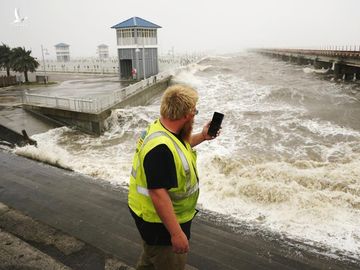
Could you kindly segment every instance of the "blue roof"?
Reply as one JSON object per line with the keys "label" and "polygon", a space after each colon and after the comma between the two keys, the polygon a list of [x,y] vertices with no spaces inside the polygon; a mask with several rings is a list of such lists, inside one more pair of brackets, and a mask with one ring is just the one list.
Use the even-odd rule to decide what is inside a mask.
{"label": "blue roof", "polygon": [[121,28],[132,28],[136,27],[145,28],[160,28],[162,27],[155,24],[143,19],[139,17],[133,17],[129,19],[115,25],[110,28],[114,28],[116,29]]}
{"label": "blue roof", "polygon": [[60,43],[56,45],[54,46],[56,47],[69,47],[69,45],[64,43]]}

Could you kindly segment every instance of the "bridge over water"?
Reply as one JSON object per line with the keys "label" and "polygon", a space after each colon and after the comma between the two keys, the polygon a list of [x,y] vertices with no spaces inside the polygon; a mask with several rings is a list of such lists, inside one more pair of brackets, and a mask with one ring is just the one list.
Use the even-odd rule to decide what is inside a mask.
{"label": "bridge over water", "polygon": [[343,48],[330,49],[320,50],[298,49],[258,49],[254,51],[265,55],[279,58],[285,61],[293,62],[306,65],[310,64],[317,68],[323,68],[328,69],[328,73],[334,74],[334,79],[355,80],[360,80],[360,45],[358,51],[355,45],[353,50],[343,50]]}
{"label": "bridge over water", "polygon": [[144,105],[155,96],[167,88],[170,82],[171,78],[170,72],[164,72],[107,94],[101,96],[84,98],[55,96],[53,95],[37,94],[25,92],[23,96],[23,108],[28,111],[56,122],[60,125],[64,125],[75,126],[84,131],[89,133],[93,133],[99,135],[105,130],[105,121],[110,115],[112,110],[130,105],[131,106]]}

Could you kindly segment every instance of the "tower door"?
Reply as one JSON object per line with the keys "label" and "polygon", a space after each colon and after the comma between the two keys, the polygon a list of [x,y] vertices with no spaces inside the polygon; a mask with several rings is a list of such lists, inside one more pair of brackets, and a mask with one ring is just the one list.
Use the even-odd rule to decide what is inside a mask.
{"label": "tower door", "polygon": [[123,59],[121,60],[120,61],[120,68],[121,78],[128,79],[130,79],[132,76],[131,72],[132,68],[132,60],[128,59]]}

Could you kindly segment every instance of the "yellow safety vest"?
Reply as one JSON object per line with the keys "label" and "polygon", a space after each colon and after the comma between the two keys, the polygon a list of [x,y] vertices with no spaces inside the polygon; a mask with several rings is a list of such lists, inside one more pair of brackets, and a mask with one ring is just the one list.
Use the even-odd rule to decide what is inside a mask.
{"label": "yellow safety vest", "polygon": [[170,132],[163,127],[158,118],[154,123],[150,124],[146,132],[144,131],[138,141],[136,150],[133,161],[128,198],[128,202],[129,206],[134,213],[145,221],[156,223],[161,223],[161,220],[156,211],[148,192],[146,177],[143,165],[144,158],[148,152],[158,145],[164,144],[169,148],[173,155],[175,164],[178,186],[168,190],[178,222],[183,223],[191,220],[194,216],[196,212],[195,208],[199,194],[198,180],[196,166],[196,153],[192,149],[189,143],[186,142],[186,147]]}

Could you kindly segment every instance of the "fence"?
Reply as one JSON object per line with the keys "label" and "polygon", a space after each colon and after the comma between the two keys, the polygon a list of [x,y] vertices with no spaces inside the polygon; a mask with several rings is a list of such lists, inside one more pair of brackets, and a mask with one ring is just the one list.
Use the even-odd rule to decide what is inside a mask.
{"label": "fence", "polygon": [[4,87],[17,84],[16,80],[16,76],[8,76],[10,77],[4,76],[0,76],[0,87]]}
{"label": "fence", "polygon": [[121,101],[126,99],[135,94],[142,91],[146,88],[160,81],[168,78],[171,76],[170,72],[164,72],[151,77],[146,79],[130,85],[122,89],[118,90],[107,96],[95,99],[71,98],[66,98],[34,94],[24,93],[23,98],[23,103],[27,105],[31,105],[35,106],[55,108],[65,110],[72,111],[95,114],[99,113],[105,110],[109,109]]}
{"label": "fence", "polygon": [[[105,60],[101,60],[94,58],[89,58],[75,59],[68,62],[58,62],[54,60],[45,60],[45,68],[42,61],[36,71],[38,72],[44,72],[45,69],[47,73],[48,72],[73,73],[82,73],[105,74],[119,74],[119,63],[117,58],[113,57]],[[203,54],[192,54],[190,55],[184,55],[176,56],[172,55],[162,56],[159,57],[159,68],[160,72],[168,70],[169,68],[173,68],[189,64],[197,61],[202,58]]]}

